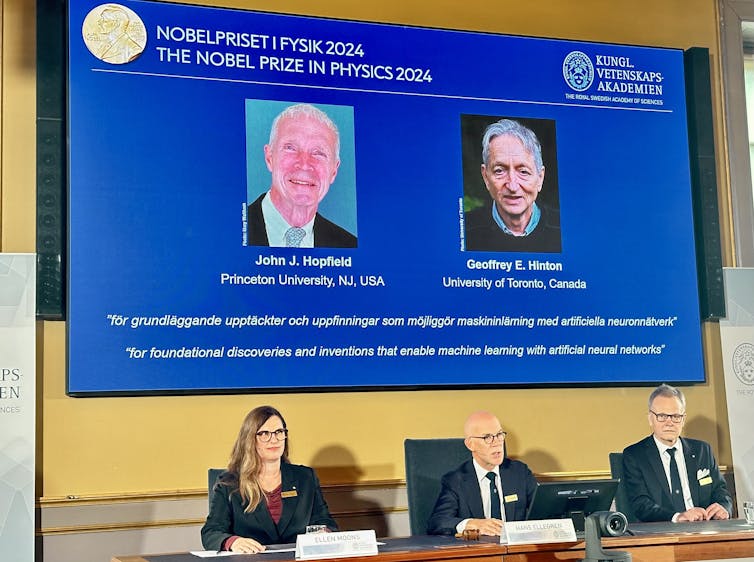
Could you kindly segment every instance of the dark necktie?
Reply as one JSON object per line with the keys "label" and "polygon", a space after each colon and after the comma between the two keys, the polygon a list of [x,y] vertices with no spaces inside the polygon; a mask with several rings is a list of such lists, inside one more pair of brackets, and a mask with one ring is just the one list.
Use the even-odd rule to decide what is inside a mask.
{"label": "dark necktie", "polygon": [[681,513],[686,511],[681,482],[677,464],[675,456],[676,450],[675,448],[670,448],[666,450],[670,457],[670,480],[671,484],[670,489],[673,507],[676,513]]}
{"label": "dark necktie", "polygon": [[500,503],[500,499],[495,481],[496,481],[496,474],[493,472],[488,472],[486,475],[490,482],[490,491],[491,513],[491,518],[498,519],[502,519]]}

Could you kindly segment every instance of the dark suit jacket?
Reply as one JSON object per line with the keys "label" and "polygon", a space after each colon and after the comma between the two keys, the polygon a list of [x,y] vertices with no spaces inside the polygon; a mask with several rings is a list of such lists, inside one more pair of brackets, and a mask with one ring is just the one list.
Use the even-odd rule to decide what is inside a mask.
{"label": "dark suit jacket", "polygon": [[[642,521],[670,521],[675,513],[673,508],[667,479],[654,438],[650,436],[626,448],[623,452],[623,461],[624,483],[627,497],[637,518]],[[681,437],[691,494],[694,506],[706,508],[713,503],[718,503],[732,514],[732,501],[709,444],[703,441]],[[704,471],[704,476],[699,480],[699,471]],[[710,481],[704,482],[708,476]]]}
{"label": "dark suit jacket", "polygon": [[[242,501],[237,487],[238,483],[237,475],[225,471],[219,478],[212,491],[209,514],[201,532],[202,544],[206,550],[220,550],[225,540],[234,535],[254,539],[263,544],[295,543],[297,534],[303,534],[307,525],[314,524],[325,524],[332,530],[337,530],[337,524],[331,516],[326,503],[323,498],[318,480],[313,470],[305,466],[281,463],[283,507],[279,523],[275,525],[264,500],[251,513],[243,513],[247,503]],[[296,496],[285,497],[286,492],[296,491]]]}
{"label": "dark suit jacket", "polygon": [[[455,534],[458,523],[467,518],[485,518],[479,485],[472,461],[468,460],[455,470],[444,475],[441,482],[441,491],[427,525],[429,534]],[[509,521],[525,520],[527,510],[537,485],[536,480],[528,466],[522,462],[505,458],[500,467],[500,477],[504,497],[505,519]],[[518,497],[513,501],[505,501],[506,497],[514,496]]]}
{"label": "dark suit jacket", "polygon": [[492,203],[465,214],[465,250],[470,251],[488,251],[557,253],[561,251],[560,222],[559,212],[539,204],[542,215],[539,223],[532,233],[527,236],[514,236],[503,232],[494,220],[492,213]]}
{"label": "dark suit jacket", "polygon": [[[315,247],[338,248],[357,248],[357,238],[349,232],[317,213],[313,225]],[[253,203],[248,206],[247,222],[248,234],[248,245],[255,246],[269,246],[262,209],[262,200],[266,194],[266,191],[256,199]]]}

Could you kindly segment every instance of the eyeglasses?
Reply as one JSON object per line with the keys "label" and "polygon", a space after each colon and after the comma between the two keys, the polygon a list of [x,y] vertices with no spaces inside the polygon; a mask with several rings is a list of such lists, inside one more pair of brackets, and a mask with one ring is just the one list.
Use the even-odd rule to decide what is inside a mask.
{"label": "eyeglasses", "polygon": [[686,416],[686,414],[675,414],[657,413],[651,410],[649,411],[656,417],[657,421],[661,422],[665,422],[669,419],[671,419],[673,423],[681,423]]}
{"label": "eyeglasses", "polygon": [[262,442],[269,442],[274,434],[274,436],[277,441],[282,441],[287,439],[288,429],[283,428],[272,431],[263,430],[256,433],[257,438]]}
{"label": "eyeglasses", "polygon": [[487,434],[480,436],[469,436],[472,438],[481,439],[487,444],[491,444],[496,441],[503,441],[508,433],[502,430],[494,434]]}

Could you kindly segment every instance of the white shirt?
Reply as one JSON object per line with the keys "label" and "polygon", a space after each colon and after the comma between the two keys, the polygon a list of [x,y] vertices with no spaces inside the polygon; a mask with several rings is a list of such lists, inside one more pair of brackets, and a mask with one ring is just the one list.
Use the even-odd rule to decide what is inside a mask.
{"label": "white shirt", "polygon": [[[488,472],[494,472],[496,475],[495,484],[497,488],[500,505],[501,519],[505,522],[505,512],[503,500],[503,493],[499,471],[499,466],[495,466],[492,470],[487,470],[480,466],[474,458],[472,461],[476,474],[480,490],[484,514],[485,518],[491,518],[491,506],[490,481],[486,476]],[[457,525],[456,530],[459,534],[464,531],[469,519],[465,519]]]}
{"label": "white shirt", "polygon": [[[665,451],[671,448],[676,448],[675,457],[680,479],[685,506],[687,510],[694,506],[690,490],[688,475],[683,452],[683,445],[679,438],[674,445],[669,446],[660,441],[655,435],[654,440],[659,452],[665,473],[669,490],[671,490],[670,475],[670,454]],[[678,513],[675,513],[672,520],[676,521]]]}
{"label": "white shirt", "polygon": [[[286,247],[285,234],[287,230],[292,227],[286,221],[271,201],[269,191],[263,199],[261,205],[268,241],[270,247]],[[314,248],[314,238],[313,229],[314,217],[309,222],[300,227],[305,231],[305,235],[301,242],[299,247],[306,248]]]}

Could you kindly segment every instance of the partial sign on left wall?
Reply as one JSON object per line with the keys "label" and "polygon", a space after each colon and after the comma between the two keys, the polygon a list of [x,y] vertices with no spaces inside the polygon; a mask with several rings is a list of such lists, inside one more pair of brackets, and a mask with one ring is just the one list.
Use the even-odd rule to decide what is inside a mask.
{"label": "partial sign on left wall", "polygon": [[0,254],[0,560],[34,562],[34,490],[35,456],[35,286],[36,259],[34,254]]}

